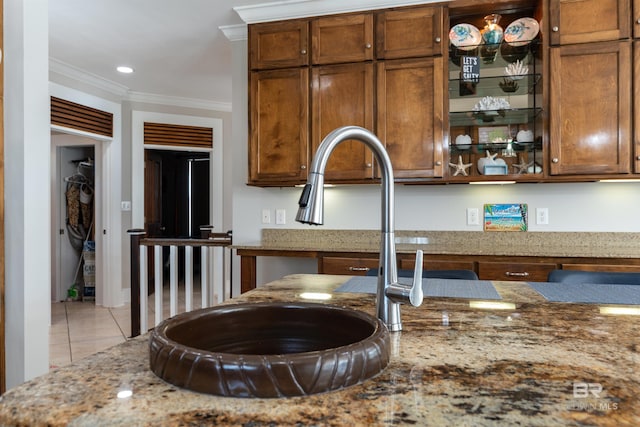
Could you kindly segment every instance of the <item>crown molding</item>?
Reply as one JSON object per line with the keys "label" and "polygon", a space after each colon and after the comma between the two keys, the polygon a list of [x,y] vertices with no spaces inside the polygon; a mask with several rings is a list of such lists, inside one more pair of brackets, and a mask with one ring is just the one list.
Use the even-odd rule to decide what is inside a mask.
{"label": "crown molding", "polygon": [[246,24],[239,24],[235,25],[220,26],[219,28],[223,33],[228,40],[233,42],[236,41],[242,41],[248,39],[248,29]]}
{"label": "crown molding", "polygon": [[352,0],[348,1],[342,0],[283,0],[274,2],[253,5],[239,6],[233,8],[243,21],[248,24],[323,15],[353,12],[368,10],[442,2],[442,0]]}
{"label": "crown molding", "polygon": [[91,73],[69,64],[50,57],[49,60],[49,71],[57,73],[74,80],[97,88],[122,98],[126,97],[127,93],[129,92],[129,88],[120,84]]}
{"label": "crown molding", "polygon": [[83,70],[79,68],[53,58],[49,58],[49,70],[71,79],[88,85],[115,95],[122,101],[126,101],[167,105],[181,107],[230,112],[232,107],[230,103],[212,101],[201,99],[180,97],[138,92],[131,91],[128,87]]}

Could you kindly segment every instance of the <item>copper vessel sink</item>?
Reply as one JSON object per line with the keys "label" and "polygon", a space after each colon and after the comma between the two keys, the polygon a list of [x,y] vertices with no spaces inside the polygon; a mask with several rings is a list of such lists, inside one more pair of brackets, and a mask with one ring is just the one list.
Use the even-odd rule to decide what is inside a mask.
{"label": "copper vessel sink", "polygon": [[223,396],[258,398],[301,396],[336,390],[365,381],[381,372],[389,362],[390,353],[389,332],[380,320],[363,312],[331,305],[311,303],[256,303],[220,306],[184,313],[163,321],[150,334],[150,368],[157,376],[176,386],[199,392]]}

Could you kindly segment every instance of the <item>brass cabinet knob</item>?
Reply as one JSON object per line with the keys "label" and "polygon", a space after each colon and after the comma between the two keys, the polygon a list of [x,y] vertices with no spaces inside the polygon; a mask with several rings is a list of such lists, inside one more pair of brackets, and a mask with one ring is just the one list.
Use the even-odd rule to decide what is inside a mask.
{"label": "brass cabinet knob", "polygon": [[640,19],[639,17],[636,21],[637,24],[640,24]]}
{"label": "brass cabinet knob", "polygon": [[367,43],[365,46],[366,49],[371,49],[372,47],[371,43]]}
{"label": "brass cabinet knob", "polygon": [[306,165],[301,165],[300,169],[301,167],[301,170],[305,170],[306,169]]}
{"label": "brass cabinet knob", "polygon": [[306,55],[307,54],[307,50],[306,49],[302,49],[301,52],[302,55]]}
{"label": "brass cabinet knob", "polygon": [[438,166],[442,165],[442,162],[441,161],[437,161],[434,163]]}
{"label": "brass cabinet knob", "polygon": [[559,159],[557,158],[553,158],[552,161],[554,163],[558,163],[559,161]]}
{"label": "brass cabinet knob", "polygon": [[640,160],[640,156],[639,154],[636,158],[636,160]]}
{"label": "brass cabinet knob", "polygon": [[557,32],[559,31],[559,27],[557,26],[553,26],[552,29],[553,32]]}
{"label": "brass cabinet knob", "polygon": [[436,37],[435,40],[436,43],[440,43],[441,42],[441,38],[440,37]]}
{"label": "brass cabinet knob", "polygon": [[372,166],[372,164],[370,163],[366,163],[366,168],[371,168]]}

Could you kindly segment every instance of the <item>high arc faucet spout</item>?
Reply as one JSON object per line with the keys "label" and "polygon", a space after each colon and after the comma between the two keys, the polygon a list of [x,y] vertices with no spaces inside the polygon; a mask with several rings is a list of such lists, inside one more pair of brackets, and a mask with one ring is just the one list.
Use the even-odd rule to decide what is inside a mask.
{"label": "high arc faucet spout", "polygon": [[[400,314],[400,302],[409,302],[414,305],[420,305],[422,301],[422,282],[421,273],[414,279],[412,287],[398,283],[394,228],[394,180],[392,164],[384,146],[378,138],[370,131],[361,127],[353,126],[346,126],[334,130],[324,138],[317,151],[310,168],[307,182],[300,197],[296,221],[307,224],[318,225],[323,224],[323,195],[324,173],[329,157],[337,145],[344,141],[351,140],[357,140],[363,142],[373,153],[378,165],[381,175],[381,240],[376,299],[377,315],[387,326],[390,331],[398,331],[402,329]],[[420,252],[420,271],[422,264],[422,257]]]}

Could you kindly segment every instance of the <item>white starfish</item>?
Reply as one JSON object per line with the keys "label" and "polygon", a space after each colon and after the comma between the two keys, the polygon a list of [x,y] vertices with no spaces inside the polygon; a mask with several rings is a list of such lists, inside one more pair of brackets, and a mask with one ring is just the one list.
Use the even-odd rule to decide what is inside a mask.
{"label": "white starfish", "polygon": [[455,168],[455,172],[454,172],[453,176],[456,176],[461,173],[465,176],[468,176],[467,171],[467,169],[471,167],[473,163],[466,164],[464,163],[461,155],[460,154],[457,165],[456,163],[449,163],[449,166]]}
{"label": "white starfish", "polygon": [[497,157],[498,153],[496,152],[495,154],[491,154],[489,150],[487,150],[486,153],[486,158],[493,161]]}

